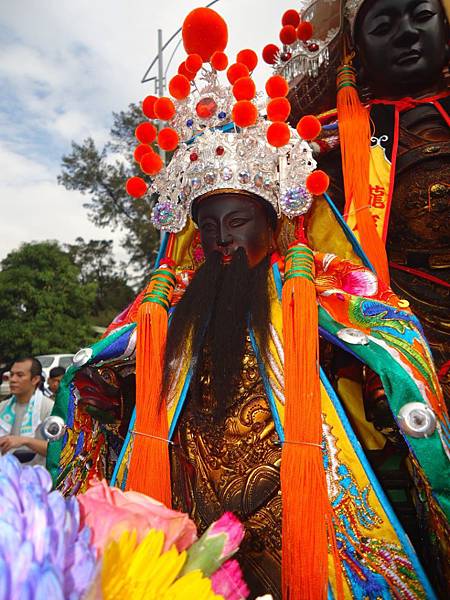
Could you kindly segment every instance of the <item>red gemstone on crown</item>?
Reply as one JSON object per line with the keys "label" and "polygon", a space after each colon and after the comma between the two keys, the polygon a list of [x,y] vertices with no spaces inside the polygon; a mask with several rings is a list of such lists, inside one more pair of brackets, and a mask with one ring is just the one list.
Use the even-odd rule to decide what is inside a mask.
{"label": "red gemstone on crown", "polygon": [[190,159],[193,163],[194,162],[198,160],[198,154],[196,152],[192,152],[190,155]]}
{"label": "red gemstone on crown", "polygon": [[222,156],[223,155],[225,150],[224,149],[222,146],[218,146],[216,149],[216,153],[218,156]]}
{"label": "red gemstone on crown", "polygon": [[217,104],[212,97],[207,97],[201,99],[197,104],[195,109],[198,116],[202,119],[208,119],[212,117],[216,113],[217,109]]}

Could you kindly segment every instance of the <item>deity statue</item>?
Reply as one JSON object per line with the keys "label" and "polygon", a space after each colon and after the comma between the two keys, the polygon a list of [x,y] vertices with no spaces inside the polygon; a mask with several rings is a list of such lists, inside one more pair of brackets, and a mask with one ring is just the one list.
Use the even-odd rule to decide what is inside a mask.
{"label": "deity statue", "polygon": [[[358,214],[363,204],[369,205],[378,235],[386,245],[392,289],[410,303],[413,311],[420,319],[432,351],[446,399],[450,403],[450,242],[446,224],[449,220],[450,178],[450,93],[448,81],[449,46],[448,1],[432,0],[416,3],[405,0],[316,0],[307,4],[300,17],[312,24],[312,37],[307,44],[297,40],[293,47],[285,47],[276,69],[290,79],[291,121],[295,126],[302,114],[313,111],[315,105],[326,111],[321,118],[326,125],[318,142],[321,149],[319,163],[332,177],[332,196],[354,231],[358,234]],[[345,197],[338,129],[339,119],[332,107],[337,106],[334,72],[346,49],[352,51],[360,97],[367,110],[371,122],[369,191],[356,208],[351,198]],[[364,249],[366,240],[360,239]]]}
{"label": "deity statue", "polygon": [[[80,350],[62,382],[53,413],[65,421],[65,434],[49,443],[48,466],[56,486],[68,495],[84,490],[92,479],[105,477],[119,487],[140,491],[191,515],[201,532],[224,511],[234,512],[244,523],[246,534],[237,556],[253,597],[271,593],[274,599],[377,598],[435,598],[435,593],[358,440],[335,389],[329,346],[355,357],[381,378],[390,408],[400,424],[398,434],[407,445],[417,484],[432,523],[435,536],[440,534],[450,516],[448,490],[449,459],[448,416],[421,325],[403,301],[375,274],[357,241],[325,194],[327,177],[316,166],[310,145],[282,119],[267,119],[251,75],[258,61],[254,52],[244,49],[227,71],[228,84],[220,83],[220,71],[226,69],[226,25],[218,14],[207,8],[190,12],[183,25],[183,40],[188,56],[168,86],[173,99],[147,97],[142,106],[147,117],[167,122],[158,135],[158,146],[174,154],[166,167],[152,149],[141,155],[141,168],[153,177],[149,192],[157,195],[151,221],[166,234],[149,285],[111,325],[104,338],[91,347]],[[271,114],[280,115],[286,105],[287,82],[281,77],[270,77],[266,84]],[[134,177],[127,184],[128,193],[140,198],[148,192],[144,179]],[[154,142],[154,125],[147,121],[135,132],[141,142]]]}
{"label": "deity statue", "polygon": [[[405,1],[380,0],[376,2],[360,2],[359,10],[353,9],[355,50],[360,64],[360,80],[372,100],[370,115],[374,127],[371,152],[373,163],[389,171],[384,182],[370,182],[370,201],[374,215],[382,223],[393,289],[410,302],[411,308],[421,321],[432,350],[446,398],[450,400],[450,242],[447,224],[450,219],[450,92],[444,73],[449,61],[448,23],[440,0],[430,0],[416,4]],[[385,160],[381,162],[378,146],[384,150]]]}
{"label": "deity statue", "polygon": [[[303,115],[319,107],[322,132],[315,142],[319,164],[331,177],[330,193],[372,261],[388,265],[392,288],[419,318],[431,348],[447,404],[450,400],[450,249],[447,225],[450,215],[450,91],[448,87],[448,25],[449,3],[436,0],[413,2],[406,0],[317,0],[305,3],[299,14],[289,10],[283,17],[280,38],[285,37],[288,23],[297,27],[298,35],[293,43],[285,45],[275,59],[275,70],[289,79],[292,110],[289,121],[295,126]],[[360,426],[360,438],[376,467],[391,481],[392,494],[401,498],[394,501],[410,537],[424,539],[417,520],[411,519],[413,500],[406,501],[411,483],[404,460],[407,452],[396,435],[396,424],[387,404],[379,381],[369,370],[341,364],[342,381],[364,379],[363,422],[367,417],[384,436],[375,443]],[[356,85],[361,102],[360,110],[345,114],[345,102],[339,103],[339,96]],[[430,548],[430,540],[423,545],[426,564],[447,563],[448,536],[439,560]],[[368,229],[371,225],[386,248],[387,258],[379,244],[374,250]],[[352,397],[345,405],[356,421],[359,415]],[[352,186],[352,171],[361,180],[362,170],[365,174],[359,190]],[[310,38],[302,39],[307,24]],[[398,463],[392,467],[394,449]],[[450,577],[440,575],[442,582]],[[336,88],[336,70],[339,74]]]}

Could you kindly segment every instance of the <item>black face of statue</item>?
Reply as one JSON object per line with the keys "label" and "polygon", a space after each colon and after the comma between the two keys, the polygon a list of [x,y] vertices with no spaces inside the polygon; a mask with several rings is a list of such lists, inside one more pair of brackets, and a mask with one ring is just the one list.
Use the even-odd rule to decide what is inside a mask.
{"label": "black face of statue", "polygon": [[204,200],[200,200],[196,215],[203,249],[206,256],[215,251],[219,251],[226,257],[231,257],[238,248],[244,248],[250,267],[257,265],[267,256],[271,249],[273,241],[273,232],[268,211],[260,201],[250,196],[228,193],[224,193]]}
{"label": "black face of statue", "polygon": [[355,45],[364,71],[364,75],[376,97],[398,97],[417,94],[428,89],[440,81],[442,70],[446,63],[447,25],[440,0],[366,0],[359,12],[355,25]]}

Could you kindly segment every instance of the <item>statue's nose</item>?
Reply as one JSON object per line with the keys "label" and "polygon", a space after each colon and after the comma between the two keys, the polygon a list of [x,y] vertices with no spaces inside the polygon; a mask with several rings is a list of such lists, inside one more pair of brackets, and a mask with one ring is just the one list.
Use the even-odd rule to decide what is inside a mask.
{"label": "statue's nose", "polygon": [[419,37],[419,33],[416,28],[411,22],[409,18],[405,17],[400,23],[398,28],[397,33],[395,40],[395,46],[400,47],[409,46],[413,44]]}
{"label": "statue's nose", "polygon": [[216,242],[218,247],[225,247],[231,244],[232,242],[232,237],[227,229],[224,225],[220,225],[217,234],[217,240]]}
{"label": "statue's nose", "polygon": [[229,236],[225,238],[223,236],[219,236],[219,237],[217,240],[217,246],[221,247],[225,247],[230,245],[232,241],[231,237]]}

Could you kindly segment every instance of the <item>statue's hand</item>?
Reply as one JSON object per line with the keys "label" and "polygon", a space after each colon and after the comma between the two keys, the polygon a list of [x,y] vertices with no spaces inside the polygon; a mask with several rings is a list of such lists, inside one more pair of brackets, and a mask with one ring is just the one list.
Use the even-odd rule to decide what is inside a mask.
{"label": "statue's hand", "polygon": [[380,378],[376,373],[365,365],[363,373],[363,395],[365,415],[368,421],[373,423],[374,427],[379,431],[392,443],[396,446],[403,446],[404,442],[403,438],[393,416],[389,403]]}

